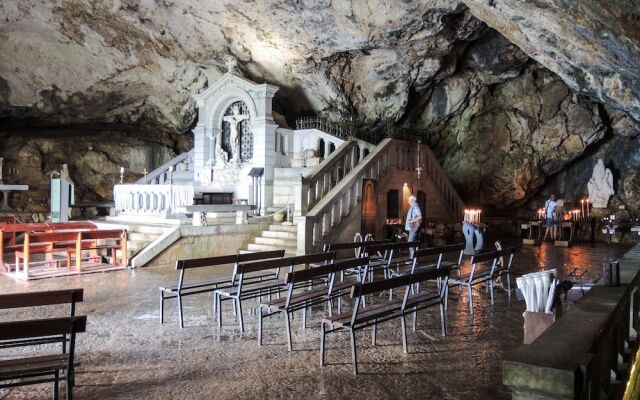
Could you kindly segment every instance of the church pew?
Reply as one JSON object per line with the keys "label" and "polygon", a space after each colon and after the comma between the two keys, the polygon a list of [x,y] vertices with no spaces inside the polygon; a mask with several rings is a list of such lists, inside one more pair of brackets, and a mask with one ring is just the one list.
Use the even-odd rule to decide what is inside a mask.
{"label": "church pew", "polygon": [[[68,231],[46,232],[30,232],[26,233],[21,250],[15,250],[16,266],[16,273],[23,273],[28,279],[29,273],[29,264],[31,260],[31,254],[38,253],[45,253],[45,261],[53,261],[53,253],[56,251],[65,251],[67,255],[67,267],[71,268],[74,255],[75,261],[74,265],[78,272],[81,268],[82,256],[82,250],[89,250],[94,251],[94,255],[97,256],[97,250],[104,249],[111,250],[113,257],[112,263],[116,263],[115,256],[116,250],[121,250],[122,254],[122,265],[126,267],[127,257],[127,234],[126,230],[102,230],[98,231]],[[97,241],[103,239],[113,239],[119,242],[114,244],[101,244],[99,245]]]}
{"label": "church pew", "polygon": [[[18,250],[22,249],[22,245],[16,243],[17,234],[23,234],[29,232],[50,232],[76,230],[96,230],[97,228],[95,224],[87,221],[81,221],[79,222],[45,223],[32,223],[20,224],[16,223],[12,224],[0,224],[0,266],[4,261],[4,256]],[[4,243],[6,237],[10,238],[8,243],[6,246]]]}
{"label": "church pew", "polygon": [[[111,263],[117,266],[117,250],[121,251],[121,265],[126,267],[128,262],[127,241],[127,231],[122,229],[117,229],[113,230],[105,230],[85,231],[80,233],[80,251],[87,250],[91,251],[91,258],[98,257],[97,250],[108,250],[111,254]],[[70,266],[75,255],[76,260],[76,264],[78,264],[78,258],[82,253],[78,254],[78,250],[76,246],[75,248],[67,248],[67,262]],[[98,240],[105,240],[116,241],[119,243],[99,243]]]}

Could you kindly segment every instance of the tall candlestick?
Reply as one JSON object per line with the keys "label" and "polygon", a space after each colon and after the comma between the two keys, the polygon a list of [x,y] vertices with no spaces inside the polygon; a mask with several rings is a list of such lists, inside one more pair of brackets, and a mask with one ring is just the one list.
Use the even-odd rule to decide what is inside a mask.
{"label": "tall candlestick", "polygon": [[586,199],[587,205],[587,219],[591,218],[590,217],[590,213],[589,209],[590,199],[588,198]]}

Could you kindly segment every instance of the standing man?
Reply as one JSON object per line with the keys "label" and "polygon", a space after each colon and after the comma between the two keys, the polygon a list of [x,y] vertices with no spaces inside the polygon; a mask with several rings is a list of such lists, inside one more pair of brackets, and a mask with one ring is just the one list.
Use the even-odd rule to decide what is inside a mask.
{"label": "standing man", "polygon": [[546,227],[545,234],[543,240],[546,240],[548,234],[550,234],[553,241],[556,237],[556,231],[555,227],[554,214],[557,204],[555,200],[556,199],[554,194],[551,194],[549,199],[545,203],[545,209]]}
{"label": "standing man", "polygon": [[[408,202],[410,206],[406,218],[405,229],[408,233],[408,241],[410,242],[416,240],[418,237],[422,216],[420,208],[417,202],[416,196],[412,194],[408,198]],[[411,252],[413,256],[413,248]]]}

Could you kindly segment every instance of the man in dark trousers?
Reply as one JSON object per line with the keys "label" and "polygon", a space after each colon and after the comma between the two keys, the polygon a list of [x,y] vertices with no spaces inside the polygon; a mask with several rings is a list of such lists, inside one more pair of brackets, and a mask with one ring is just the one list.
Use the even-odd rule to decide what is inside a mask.
{"label": "man in dark trousers", "polygon": [[[405,228],[408,234],[408,241],[410,242],[419,239],[419,232],[422,218],[422,214],[415,195],[411,194],[408,198],[408,200],[410,207],[408,211],[406,219]],[[413,249],[411,249],[411,253],[413,254]]]}

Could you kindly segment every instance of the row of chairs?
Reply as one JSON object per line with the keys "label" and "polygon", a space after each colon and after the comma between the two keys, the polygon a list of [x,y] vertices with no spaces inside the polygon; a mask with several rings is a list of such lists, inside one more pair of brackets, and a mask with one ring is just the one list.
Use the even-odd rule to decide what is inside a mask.
{"label": "row of chairs", "polygon": [[[59,382],[66,382],[66,399],[72,399],[75,380],[75,354],[76,334],[86,331],[86,316],[76,316],[76,304],[83,301],[83,289],[69,289],[63,290],[9,294],[0,295],[0,309],[10,309],[59,305],[69,305],[69,313],[62,317],[0,322],[0,349],[24,347],[34,348],[29,356],[18,355],[0,360],[0,388],[6,388],[53,382],[53,400],[59,399]],[[57,345],[61,346],[59,351],[50,350]]]}

